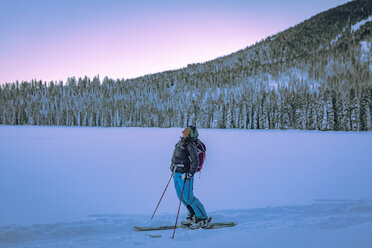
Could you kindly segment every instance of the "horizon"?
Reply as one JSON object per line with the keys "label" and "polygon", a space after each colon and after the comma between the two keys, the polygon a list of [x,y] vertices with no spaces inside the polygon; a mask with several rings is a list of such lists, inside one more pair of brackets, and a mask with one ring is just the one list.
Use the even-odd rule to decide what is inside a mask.
{"label": "horizon", "polygon": [[326,1],[300,2],[290,0],[278,2],[273,0],[253,1],[220,1],[216,4],[211,1],[195,2],[175,2],[164,0],[156,3],[144,0],[131,3],[114,0],[108,1],[80,1],[76,4],[73,0],[57,1],[36,0],[32,1],[0,1],[0,34],[3,38],[0,42],[0,84],[25,81],[40,80],[44,82],[55,81],[66,81],[68,77],[93,77],[98,75],[102,78],[107,77],[114,79],[128,79],[161,72],[180,69],[190,64],[203,63],[244,49],[272,35],[279,33],[320,13],[348,2],[339,0]]}

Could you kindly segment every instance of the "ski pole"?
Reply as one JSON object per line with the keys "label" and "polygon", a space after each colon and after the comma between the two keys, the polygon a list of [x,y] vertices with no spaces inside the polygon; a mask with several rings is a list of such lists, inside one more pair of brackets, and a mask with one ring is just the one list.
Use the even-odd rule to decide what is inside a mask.
{"label": "ski pole", "polygon": [[174,171],[171,175],[171,176],[168,182],[162,195],[158,203],[152,216],[151,219],[152,220],[158,208],[158,206],[159,206],[162,199],[167,189],[172,178],[174,174]]}
{"label": "ski pole", "polygon": [[181,194],[180,201],[177,214],[175,225],[173,233],[172,239],[174,239],[175,233],[177,227],[177,223],[179,215],[180,208],[183,196],[184,188],[185,188],[186,180],[189,178],[185,177],[183,186]]}

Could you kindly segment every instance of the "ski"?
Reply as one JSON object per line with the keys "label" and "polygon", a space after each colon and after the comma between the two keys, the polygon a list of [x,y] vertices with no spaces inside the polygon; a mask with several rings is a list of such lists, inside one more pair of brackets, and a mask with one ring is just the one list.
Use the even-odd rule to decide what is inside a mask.
{"label": "ski", "polygon": [[[209,228],[200,228],[203,229],[216,229],[230,227],[236,226],[238,224],[235,222],[214,222],[216,223],[211,223]],[[144,227],[134,226],[134,229],[137,231],[148,231],[163,230],[167,230],[172,229],[175,227],[173,226],[162,226],[154,227],[148,226],[150,227]],[[186,226],[180,225],[179,226],[178,224],[177,228],[186,228],[191,229]]]}
{"label": "ski", "polygon": [[147,234],[146,232],[146,235],[152,238],[160,238],[163,236],[161,235],[155,235]]}

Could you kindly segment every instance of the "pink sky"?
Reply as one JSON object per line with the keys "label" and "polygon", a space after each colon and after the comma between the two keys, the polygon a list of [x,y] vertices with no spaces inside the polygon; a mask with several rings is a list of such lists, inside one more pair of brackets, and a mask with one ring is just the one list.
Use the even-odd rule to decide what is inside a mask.
{"label": "pink sky", "polygon": [[[241,3],[228,2],[212,7],[205,5],[193,9],[193,5],[172,5],[162,9],[161,5],[152,6],[142,2],[141,8],[135,9],[139,6],[123,6],[116,1],[112,7],[99,3],[88,5],[70,6],[61,4],[57,6],[39,0],[40,4],[35,6],[12,5],[12,0],[7,4],[0,5],[7,15],[0,17],[0,22],[5,21],[0,26],[0,35],[4,38],[0,42],[0,83],[35,79],[44,81],[57,80],[65,81],[68,76],[82,77],[86,75],[92,77],[98,74],[102,77],[107,76],[114,78],[131,78],[157,72],[184,67],[191,63],[203,62],[238,51],[268,36],[284,30],[320,12],[336,6],[347,1],[335,1],[304,10],[290,1],[281,5],[267,6],[263,3],[252,5]],[[301,10],[294,11],[287,6]],[[61,12],[61,8],[67,10]],[[72,6],[74,11],[70,12]],[[282,11],[277,9],[283,7]]]}

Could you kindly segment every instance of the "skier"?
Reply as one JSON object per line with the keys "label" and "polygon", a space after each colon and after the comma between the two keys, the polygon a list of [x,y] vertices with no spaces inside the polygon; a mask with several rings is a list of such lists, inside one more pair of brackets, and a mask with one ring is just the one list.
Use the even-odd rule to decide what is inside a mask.
{"label": "skier", "polygon": [[[208,228],[210,225],[211,217],[208,218],[208,216],[203,205],[193,194],[193,189],[194,175],[198,169],[199,165],[199,158],[196,143],[198,136],[198,132],[195,126],[190,125],[182,131],[183,138],[176,144],[172,159],[171,169],[174,174],[174,183],[177,195],[180,200],[183,187],[184,189],[182,200],[183,204],[185,205],[189,212],[186,220],[181,222],[181,224],[193,229],[202,228]],[[185,186],[183,186],[185,182]]]}

